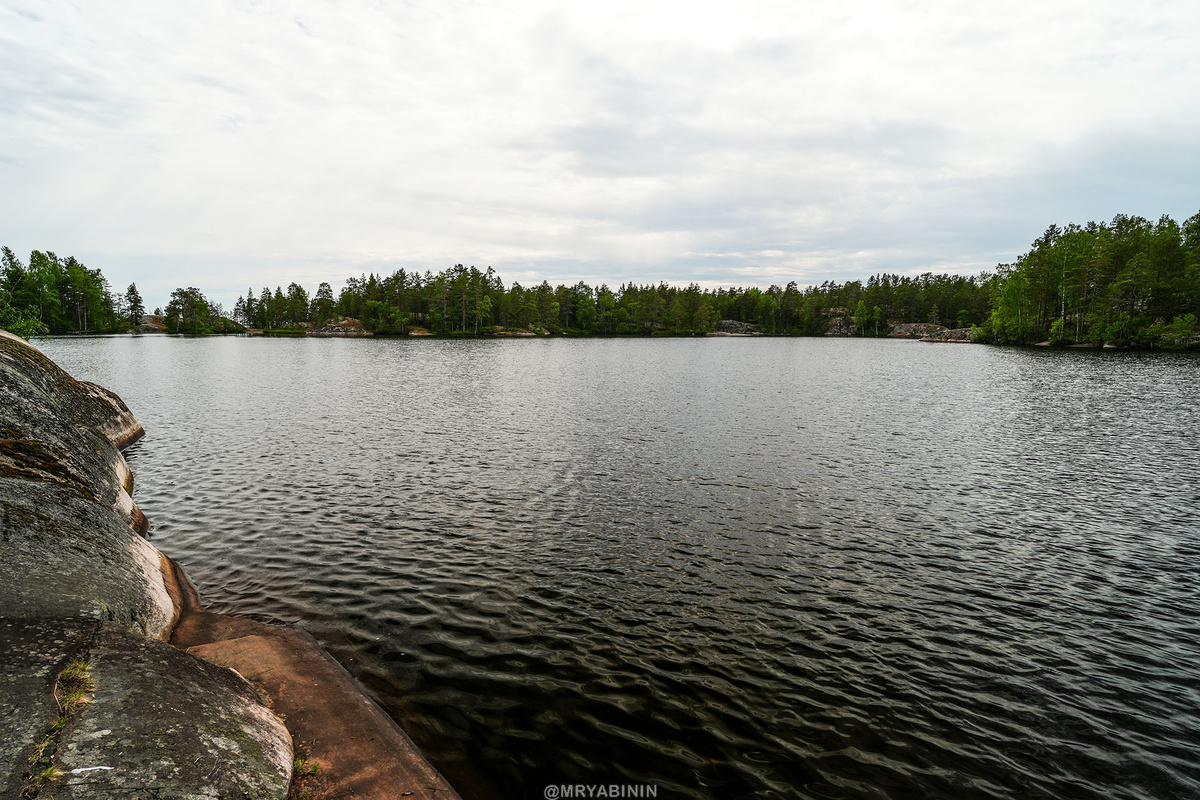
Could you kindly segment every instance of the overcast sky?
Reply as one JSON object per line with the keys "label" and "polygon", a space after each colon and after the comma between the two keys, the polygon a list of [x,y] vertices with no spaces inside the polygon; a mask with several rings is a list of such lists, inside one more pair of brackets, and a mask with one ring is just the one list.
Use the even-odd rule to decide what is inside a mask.
{"label": "overcast sky", "polygon": [[34,248],[75,256],[122,288],[136,280],[149,306],[163,304],[174,287],[193,284],[228,305],[249,286],[342,281],[363,271],[440,270],[457,263],[496,268],[506,282],[698,282],[706,286],[845,281],[879,272],[978,272],[1021,254],[1049,224],[1111,219],[1117,213],[1186,218],[1200,210],[1200,4],[1194,2],[884,0],[880,2],[583,2],[416,0],[409,2],[0,0],[0,241],[24,257]]}

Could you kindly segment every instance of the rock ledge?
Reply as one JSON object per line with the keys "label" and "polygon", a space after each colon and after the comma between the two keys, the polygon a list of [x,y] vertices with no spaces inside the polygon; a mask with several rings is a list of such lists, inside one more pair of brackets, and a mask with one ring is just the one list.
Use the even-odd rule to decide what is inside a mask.
{"label": "rock ledge", "polygon": [[[119,449],[142,436],[142,428],[119,397],[101,387],[74,380],[25,341],[0,331],[0,653],[0,796],[100,800],[110,798],[285,799],[292,777],[292,743],[286,728],[252,686],[234,672],[189,656],[166,643],[179,615],[163,574],[164,558],[142,535],[147,522],[131,499],[132,474]],[[73,692],[62,688],[69,675]]]}
{"label": "rock ledge", "polygon": [[[25,341],[0,330],[0,653],[0,797],[79,799],[285,800],[293,781],[293,739],[306,759],[321,766],[319,777],[293,787],[297,795],[324,798],[454,800],[459,796],[424,758],[400,728],[362,692],[357,683],[302,630],[205,612],[181,569],[143,538],[148,523],[132,500],[133,476],[119,449],[142,436],[142,428],[118,396],[102,387],[75,380]],[[67,674],[87,688],[78,704],[61,705]]]}

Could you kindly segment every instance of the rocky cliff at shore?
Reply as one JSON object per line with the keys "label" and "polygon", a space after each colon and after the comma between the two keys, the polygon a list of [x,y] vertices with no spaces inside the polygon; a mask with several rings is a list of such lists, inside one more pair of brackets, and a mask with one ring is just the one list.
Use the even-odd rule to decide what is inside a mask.
{"label": "rocky cliff at shore", "polygon": [[902,323],[892,327],[887,334],[889,338],[912,338],[924,341],[970,343],[974,337],[971,327],[951,329],[934,323]]}
{"label": "rocky cliff at shore", "polygon": [[287,730],[250,685],[234,673],[187,655],[166,642],[179,615],[164,574],[165,558],[141,536],[147,522],[131,499],[132,475],[118,448],[141,436],[141,427],[118,397],[96,386],[76,381],[24,341],[0,331],[0,649],[6,654],[0,667],[0,796],[38,798],[285,798],[292,776],[292,745]]}
{"label": "rocky cliff at shore", "polygon": [[[100,387],[76,380],[23,340],[0,330],[0,653],[0,798],[252,800],[306,795],[313,798],[457,798],[453,790],[416,750],[397,725],[361,693],[356,683],[304,631],[204,612],[181,570],[142,537],[148,523],[132,499],[133,476],[120,450],[142,435],[142,428],[118,396]],[[305,776],[293,786],[293,757],[304,756]]]}
{"label": "rocky cliff at shore", "polygon": [[[967,343],[974,341],[972,328],[963,328],[951,329],[935,323],[890,323],[887,327],[879,329],[881,333],[886,330],[886,338],[917,339],[930,342],[944,342]],[[830,337],[852,337],[859,334],[852,319],[847,317],[836,317],[830,320],[823,335]],[[869,327],[865,333],[871,334],[874,329]]]}
{"label": "rocky cliff at shore", "polygon": [[720,320],[713,331],[707,334],[709,336],[757,336],[761,335],[761,330],[759,326],[734,320]]}

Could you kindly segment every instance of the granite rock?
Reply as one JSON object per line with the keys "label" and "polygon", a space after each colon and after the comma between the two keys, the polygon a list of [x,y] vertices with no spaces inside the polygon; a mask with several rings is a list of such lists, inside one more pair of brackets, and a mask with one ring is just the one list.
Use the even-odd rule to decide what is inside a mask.
{"label": "granite rock", "polygon": [[[142,428],[118,396],[100,387],[73,379],[29,344],[0,330],[0,654],[0,796],[71,799],[190,798],[213,800],[286,797],[292,773],[292,744],[286,729],[252,686],[233,670],[204,662],[167,644],[181,608],[171,593],[171,564],[142,536],[147,522],[132,500],[132,474],[119,449],[142,435]],[[81,704],[64,704],[63,676],[83,665],[94,689]]]}

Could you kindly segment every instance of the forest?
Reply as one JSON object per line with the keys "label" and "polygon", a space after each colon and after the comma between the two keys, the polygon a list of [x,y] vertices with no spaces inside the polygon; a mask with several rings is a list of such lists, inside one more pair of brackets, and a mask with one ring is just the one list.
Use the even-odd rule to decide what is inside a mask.
{"label": "forest", "polygon": [[[1049,227],[1017,261],[974,276],[877,274],[865,280],[801,287],[795,282],[767,287],[703,289],[696,284],[563,285],[504,283],[494,270],[456,265],[436,273],[397,270],[388,275],[367,274],[348,279],[336,298],[330,284],[323,281],[311,295],[298,283],[246,292],[228,313],[194,287],[176,289],[162,314],[168,332],[200,334],[255,329],[282,334],[318,329],[341,318],[357,318],[365,329],[380,335],[405,335],[417,331],[447,336],[475,336],[520,331],[542,334],[600,335],[698,335],[712,331],[721,319],[749,323],[769,335],[822,336],[833,329],[858,336],[884,336],[898,322],[929,322],[952,328],[971,328],[976,341],[1006,344],[1108,344],[1146,348],[1195,346],[1200,312],[1200,217],[1198,213],[1181,225],[1165,215],[1157,223],[1118,214],[1111,222]],[[0,326],[23,335],[136,330],[145,309],[135,284],[114,293],[101,273],[72,259],[34,250],[27,265],[6,247],[0,265]]]}
{"label": "forest", "polygon": [[33,251],[28,264],[21,262],[9,247],[0,249],[0,327],[24,337],[49,333],[112,332],[128,330],[133,316],[128,304],[128,296],[137,302],[136,315],[139,320],[142,313],[141,300],[134,286],[129,287],[132,294],[115,296],[99,269],[89,269],[73,257],[63,259],[50,252]]}
{"label": "forest", "polygon": [[1152,223],[1143,218],[1119,215],[1107,224],[1091,222],[1086,225],[1051,226],[1015,264],[999,266],[990,303],[992,311],[975,336],[978,341],[1025,344],[1047,341],[1054,346],[1084,343],[1147,348],[1195,345],[1200,307],[1200,213],[1180,225],[1167,215]]}
{"label": "forest", "polygon": [[374,333],[403,335],[418,327],[442,335],[478,335],[517,330],[556,334],[602,335],[695,335],[712,331],[720,320],[735,320],[758,325],[765,334],[823,335],[832,317],[849,316],[859,320],[861,329],[885,333],[888,320],[945,320],[966,325],[984,321],[989,313],[987,281],[961,276],[927,274],[916,278],[885,274],[861,281],[801,288],[794,282],[781,286],[703,290],[694,283],[684,287],[660,284],[591,287],[584,282],[554,287],[545,281],[535,286],[505,285],[494,271],[457,265],[439,273],[410,273],[402,269],[386,276],[371,274],[349,279],[336,300],[328,283],[322,283],[310,300],[303,287],[293,283],[286,290],[265,288],[256,296],[252,289],[234,305],[233,319],[248,327],[275,330],[319,325],[338,317],[353,317]]}

